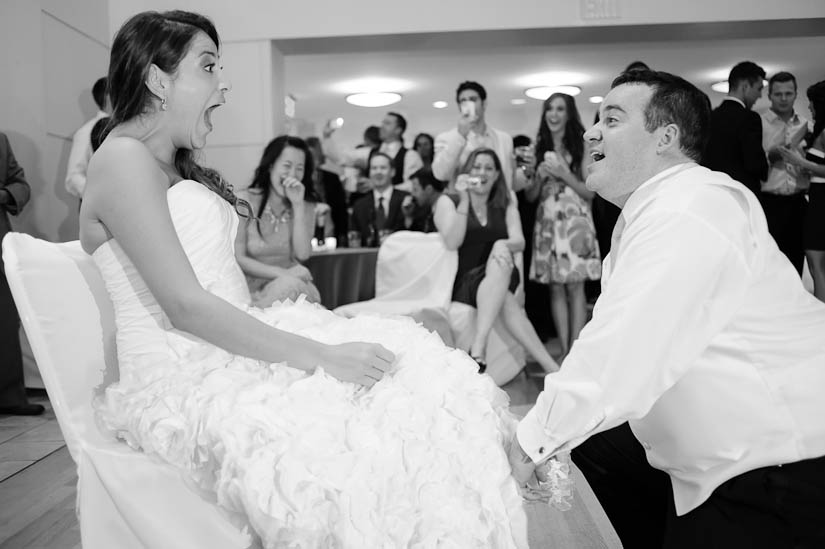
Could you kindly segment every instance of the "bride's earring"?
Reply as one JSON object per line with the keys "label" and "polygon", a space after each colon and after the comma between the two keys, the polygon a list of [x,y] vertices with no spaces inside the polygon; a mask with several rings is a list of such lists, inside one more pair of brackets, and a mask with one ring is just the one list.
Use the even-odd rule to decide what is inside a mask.
{"label": "bride's earring", "polygon": [[167,102],[166,97],[162,97],[161,100],[161,110],[166,111],[168,106],[167,107]]}

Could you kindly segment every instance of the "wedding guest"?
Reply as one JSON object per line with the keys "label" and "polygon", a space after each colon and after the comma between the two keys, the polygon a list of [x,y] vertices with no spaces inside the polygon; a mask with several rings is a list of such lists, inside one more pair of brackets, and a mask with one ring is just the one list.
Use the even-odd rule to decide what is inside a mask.
{"label": "wedding guest", "polygon": [[321,142],[317,137],[307,137],[306,142],[312,155],[314,170],[312,177],[314,191],[318,198],[319,202],[329,205],[329,210],[325,215],[324,227],[326,236],[335,236],[338,247],[347,247],[348,217],[346,195],[343,185],[338,175],[333,172],[323,168],[325,164],[325,158]]}
{"label": "wedding guest", "polygon": [[562,361],[587,321],[587,307],[584,284],[585,280],[599,280],[601,273],[601,259],[590,204],[594,194],[584,184],[584,172],[591,159],[584,154],[584,130],[573,96],[555,92],[543,104],[536,141],[537,164],[535,177],[536,183],[525,190],[527,198],[534,201],[538,196],[539,202],[535,226],[532,258],[529,274],[530,280],[550,286],[550,308],[561,348]]}
{"label": "wedding guest", "polygon": [[423,167],[430,169],[432,164],[434,152],[434,138],[429,133],[419,133],[415,138],[413,148],[419,155],[423,163]]}
{"label": "wedding guest", "polygon": [[703,165],[713,170],[726,173],[744,185],[758,196],[760,192],[761,182],[768,177],[768,165],[765,153],[762,147],[762,123],[759,115],[751,109],[762,94],[765,71],[758,65],[747,60],[733,67],[728,78],[729,92],[720,105],[712,111],[708,145],[702,160]]}
{"label": "wedding guest", "polygon": [[312,177],[314,170],[312,156],[305,142],[300,138],[284,135],[273,139],[265,148],[249,189],[238,192],[238,197],[250,204],[255,217],[242,222],[237,233],[235,252],[238,263],[245,274],[256,306],[266,307],[277,301],[288,299],[294,300],[303,294],[312,302],[321,302],[318,290],[312,283],[312,275],[302,263],[309,257],[315,221],[315,207],[317,202]]}
{"label": "wedding guest", "polygon": [[808,173],[810,182],[809,201],[804,221],[803,245],[814,284],[814,294],[821,301],[825,302],[825,225],[823,221],[825,217],[825,81],[821,81],[807,88],[810,112],[814,120],[813,132],[809,137],[811,144],[804,159],[796,147],[783,146],[778,149],[785,163],[798,167]]}
{"label": "wedding guest", "polygon": [[377,152],[369,157],[369,171],[372,188],[371,193],[360,198],[353,207],[351,229],[361,234],[362,247],[379,247],[382,236],[400,230],[407,229],[411,221],[406,219],[402,210],[402,203],[410,194],[396,188],[392,184],[394,170],[391,157],[383,153]]}
{"label": "wedding guest", "polygon": [[[45,411],[42,405],[29,403],[25,392],[23,363],[19,335],[20,321],[5,274],[2,255],[0,253],[0,414],[23,415],[39,415]],[[30,198],[30,187],[26,180],[23,169],[17,162],[8,139],[4,133],[0,132],[0,243],[6,234],[12,230],[8,215],[17,215],[23,210]]]}
{"label": "wedding guest", "polygon": [[436,137],[432,171],[437,178],[453,185],[460,170],[472,152],[480,148],[489,148],[495,151],[502,165],[502,172],[509,189],[519,190],[527,184],[524,174],[514,168],[512,139],[508,134],[489,125],[486,120],[487,92],[480,83],[472,81],[464,81],[456,89],[456,101],[460,114],[455,128],[440,134]]}
{"label": "wedding guest", "polygon": [[471,152],[457,181],[456,188],[459,198],[457,206],[444,194],[437,200],[434,222],[448,249],[458,249],[458,268],[454,284],[452,300],[467,304],[477,309],[475,334],[469,352],[483,371],[488,366],[485,355],[488,337],[496,319],[500,317],[505,327],[510,333],[540,365],[545,372],[558,370],[558,365],[548,353],[515,295],[520,285],[520,273],[514,262],[514,254],[524,250],[524,242],[514,194],[507,187],[498,155],[492,149],[480,148]]}
{"label": "wedding guest", "polygon": [[409,218],[408,225],[410,230],[428,233],[437,231],[434,220],[435,208],[446,187],[445,183],[435,178],[431,171],[427,168],[422,168],[411,175],[412,189],[411,193],[415,203],[410,207],[402,204],[402,209]]}
{"label": "wedding guest", "polygon": [[600,122],[585,133],[593,162],[588,166],[586,186],[622,208],[610,255],[606,258],[602,292],[590,322],[583,330],[558,373],[548,375],[535,406],[520,423],[510,454],[515,476],[524,482],[547,457],[572,448],[574,462],[581,468],[626,547],[696,548],[701,547],[787,548],[825,546],[825,402],[820,392],[825,383],[825,306],[803,289],[798,275],[773,241],[758,199],[737,181],[697,165],[708,136],[711,109],[707,97],[689,82],[664,72],[638,71],[620,75],[602,104]]}
{"label": "wedding guest", "polygon": [[807,208],[806,194],[809,186],[808,173],[795,165],[784,161],[779,149],[787,145],[798,146],[808,132],[808,120],[793,111],[797,95],[797,81],[791,73],[779,72],[770,78],[768,88],[769,108],[759,113],[762,124],[763,148],[768,156],[769,170],[767,179],[762,182],[760,198],[767,220],[769,230],[780,248],[801,275],[805,256],[803,244],[804,221]]}
{"label": "wedding guest", "polygon": [[72,146],[69,156],[65,181],[65,187],[70,194],[81,199],[85,188],[87,167],[93,151],[91,139],[92,130],[99,120],[108,116],[105,109],[107,101],[106,97],[107,77],[101,77],[94,84],[92,88],[93,98],[99,109],[95,116],[80,127],[73,135]]}

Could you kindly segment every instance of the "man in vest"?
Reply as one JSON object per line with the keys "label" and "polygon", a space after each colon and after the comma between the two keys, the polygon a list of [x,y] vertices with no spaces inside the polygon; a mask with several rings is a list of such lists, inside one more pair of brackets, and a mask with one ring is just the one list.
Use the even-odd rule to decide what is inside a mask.
{"label": "man in vest", "polygon": [[409,192],[412,188],[411,176],[423,166],[423,162],[419,154],[414,150],[405,148],[403,141],[403,135],[407,126],[406,120],[401,114],[394,112],[388,112],[384,118],[380,129],[381,145],[373,150],[373,152],[380,152],[390,157],[393,163],[394,173],[392,183],[395,188]]}
{"label": "man in vest", "polygon": [[[366,158],[362,147],[350,150],[342,150],[332,137],[333,129],[324,129],[323,147],[329,160],[343,167],[369,165],[369,159],[377,152],[387,155],[392,162],[392,166],[395,171],[392,182],[393,186],[400,190],[409,192],[412,188],[410,177],[425,165],[417,151],[404,147],[403,135],[407,127],[407,120],[396,112],[388,112],[381,124],[380,134],[381,138],[381,144],[372,148]],[[358,199],[365,194],[360,192]]]}

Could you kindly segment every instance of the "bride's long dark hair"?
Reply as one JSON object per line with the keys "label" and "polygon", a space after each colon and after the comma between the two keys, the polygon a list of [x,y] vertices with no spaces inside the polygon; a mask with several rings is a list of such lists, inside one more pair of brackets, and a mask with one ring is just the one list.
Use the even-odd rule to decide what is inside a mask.
{"label": "bride's long dark hair", "polygon": [[[137,14],[127,21],[116,34],[111,50],[107,91],[113,111],[106,129],[106,133],[120,124],[151,111],[157,99],[146,86],[150,65],[154,64],[166,73],[173,74],[188,51],[191,43],[198,32],[203,32],[212,39],[217,47],[220,43],[217,31],[209,19],[196,13],[175,10],[161,13],[150,11]],[[216,170],[198,165],[191,149],[179,148],[174,159],[175,167],[182,177],[202,183],[238,209],[249,211],[248,205],[236,197],[227,181]]]}

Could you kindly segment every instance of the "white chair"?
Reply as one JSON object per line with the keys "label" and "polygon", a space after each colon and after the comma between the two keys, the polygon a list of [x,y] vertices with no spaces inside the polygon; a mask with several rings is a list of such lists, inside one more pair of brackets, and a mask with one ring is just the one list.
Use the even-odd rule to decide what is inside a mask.
{"label": "white chair", "polygon": [[9,233],[2,242],[6,275],[48,394],[70,454],[77,465],[78,483],[77,509],[83,549],[176,548],[248,548],[254,540],[234,526],[219,508],[188,487],[177,470],[102,434],[95,424],[92,403],[94,392],[117,378],[113,309],[103,282],[93,262],[76,241],[62,244],[49,243],[24,234]]}
{"label": "white chair", "polygon": [[409,316],[420,322],[427,328],[438,333],[447,345],[454,344],[447,313],[458,263],[457,253],[446,249],[440,236],[436,233],[426,233],[410,231],[400,231],[390,234],[379,248],[376,265],[375,282],[375,298],[341,306],[335,309],[336,313],[348,317],[365,313]]}

